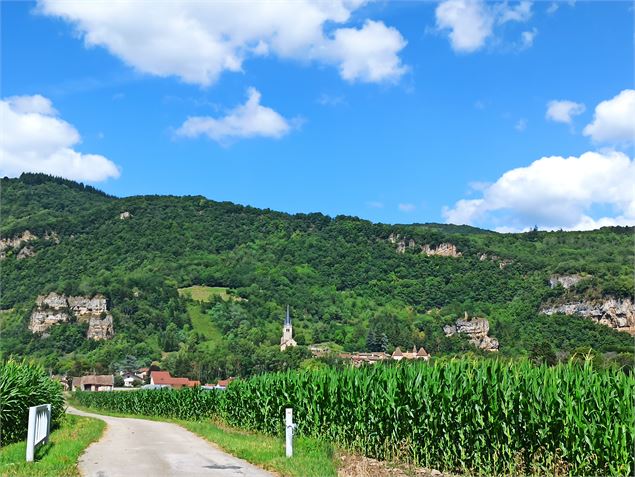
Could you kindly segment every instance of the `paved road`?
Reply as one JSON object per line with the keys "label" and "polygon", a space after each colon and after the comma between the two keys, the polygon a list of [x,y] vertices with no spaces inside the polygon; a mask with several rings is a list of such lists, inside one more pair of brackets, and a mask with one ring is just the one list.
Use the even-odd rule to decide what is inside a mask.
{"label": "paved road", "polygon": [[88,413],[69,407],[68,413],[97,418],[106,422],[107,428],[103,437],[87,449],[80,459],[78,468],[84,477],[124,477],[137,476],[150,477],[177,476],[238,477],[273,477],[273,475],[242,460],[225,453],[203,439],[176,424],[139,419],[111,417]]}

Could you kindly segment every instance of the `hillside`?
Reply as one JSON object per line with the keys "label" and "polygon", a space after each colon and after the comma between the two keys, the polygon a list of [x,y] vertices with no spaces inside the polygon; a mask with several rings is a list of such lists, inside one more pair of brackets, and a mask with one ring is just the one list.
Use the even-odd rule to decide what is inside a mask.
{"label": "hillside", "polygon": [[[616,227],[587,232],[530,232],[522,234],[499,234],[470,227],[435,224],[385,225],[345,216],[332,218],[318,213],[293,215],[209,200],[203,197],[143,196],[116,198],[76,183],[39,174],[23,174],[20,179],[1,179],[2,293],[2,355],[26,355],[39,358],[54,370],[78,373],[90,369],[107,369],[128,360],[145,364],[158,359],[176,373],[209,378],[297,366],[310,355],[302,346],[282,354],[278,349],[284,306],[291,306],[296,341],[301,345],[332,342],[349,351],[424,347],[434,355],[471,351],[484,355],[459,336],[446,337],[442,329],[466,313],[489,319],[490,335],[499,339],[499,355],[514,356],[537,354],[566,356],[579,349],[592,347],[607,359],[632,360],[633,344],[631,336],[583,317],[539,314],[542,308],[582,302],[597,310],[610,298],[632,309],[633,271],[633,228]],[[71,312],[67,321],[50,327],[44,337],[32,334],[27,327],[38,296],[54,292],[70,297],[105,296],[114,328],[113,339],[86,340],[86,327],[105,316],[89,308]],[[176,290],[194,285],[223,288],[204,302],[195,304]],[[567,287],[549,284],[560,277]]]}

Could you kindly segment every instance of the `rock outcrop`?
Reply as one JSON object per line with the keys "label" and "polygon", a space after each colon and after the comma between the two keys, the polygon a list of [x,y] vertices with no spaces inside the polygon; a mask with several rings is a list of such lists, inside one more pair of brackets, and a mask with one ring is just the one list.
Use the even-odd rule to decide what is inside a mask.
{"label": "rock outcrop", "polygon": [[128,219],[132,217],[132,215],[129,211],[125,211],[121,213],[120,212],[119,218],[122,220]]}
{"label": "rock outcrop", "polygon": [[557,287],[559,285],[566,289],[573,287],[586,278],[590,278],[590,276],[586,277],[579,274],[573,274],[569,275],[552,275],[549,280],[550,287],[553,288]]}
{"label": "rock outcrop", "polygon": [[112,316],[108,311],[106,298],[101,295],[91,297],[62,295],[55,293],[50,293],[49,295],[37,297],[36,302],[37,306],[30,317],[29,328],[33,333],[46,333],[50,327],[63,322],[69,322],[75,319],[81,323],[88,323],[87,338],[97,340],[110,339],[114,333]]}
{"label": "rock outcrop", "polygon": [[25,244],[32,241],[37,239],[38,237],[30,232],[29,230],[25,230],[22,234],[12,237],[0,239],[0,259],[6,258],[6,251],[10,249],[14,250],[18,250]]}
{"label": "rock outcrop", "polygon": [[35,252],[32,247],[28,246],[24,246],[19,252],[15,258],[19,260],[34,256]]}
{"label": "rock outcrop", "polygon": [[462,334],[467,336],[471,344],[481,349],[488,351],[498,351],[499,344],[497,339],[488,335],[489,329],[489,323],[487,319],[474,317],[470,319],[466,311],[464,319],[458,318],[454,325],[448,325],[444,326],[443,330],[446,336],[452,336],[455,334]]}
{"label": "rock outcrop", "polygon": [[425,244],[421,248],[423,253],[429,256],[459,257],[463,255],[458,250],[455,244],[447,243],[442,243],[435,247]]}
{"label": "rock outcrop", "polygon": [[600,301],[584,300],[557,305],[547,306],[543,307],[540,312],[547,315],[552,315],[558,313],[569,315],[579,315],[592,320],[597,323],[605,325],[620,331],[624,331],[635,335],[635,309],[633,301],[629,298],[622,299],[608,298]]}
{"label": "rock outcrop", "polygon": [[486,253],[484,253],[479,256],[479,260],[481,261],[490,260],[494,262],[497,262],[499,267],[501,270],[514,263],[514,261],[510,259],[500,259],[502,258],[496,255],[489,255]]}
{"label": "rock outcrop", "polygon": [[[33,247],[27,244],[36,240],[38,240],[38,237],[27,229],[20,234],[13,237],[5,238],[0,239],[0,260],[5,259],[7,255],[7,251],[12,250],[15,254],[17,251],[16,258],[19,259],[24,259],[35,255],[35,251]],[[57,245],[60,241],[59,237],[56,232],[49,232],[47,231],[42,238],[48,241],[54,241]]]}
{"label": "rock outcrop", "polygon": [[[419,249],[428,256],[460,257],[462,255],[454,244],[448,243],[442,243],[435,247],[428,244],[419,245]],[[389,242],[396,245],[396,251],[399,253],[404,253],[408,250],[415,250],[418,246],[414,239],[407,239],[402,238],[397,234],[391,234],[388,238]]]}

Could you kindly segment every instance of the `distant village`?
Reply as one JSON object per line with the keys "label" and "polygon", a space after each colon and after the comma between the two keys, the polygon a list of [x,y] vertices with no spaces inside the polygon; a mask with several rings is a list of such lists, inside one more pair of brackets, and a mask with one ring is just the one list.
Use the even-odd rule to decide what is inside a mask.
{"label": "distant village", "polygon": [[[80,391],[104,391],[142,389],[156,389],[169,388],[176,389],[199,386],[204,389],[211,389],[224,390],[234,378],[230,377],[212,384],[202,384],[198,381],[183,377],[172,377],[170,372],[161,370],[156,366],[146,367],[133,371],[121,371],[115,375],[88,375],[74,378],[60,377],[54,377],[64,385],[65,390]],[[391,355],[384,352],[368,352],[336,353],[336,357],[348,362],[353,366],[358,367],[364,364],[374,364],[381,361],[392,360],[396,361],[407,360],[430,360],[430,354],[422,347],[418,349],[414,345],[412,351],[402,351],[398,346]],[[287,306],[280,343],[281,352],[298,345],[294,339],[289,306]],[[308,347],[313,356],[317,358],[325,357],[333,354],[327,346],[313,345]],[[114,386],[117,379],[124,386]]]}

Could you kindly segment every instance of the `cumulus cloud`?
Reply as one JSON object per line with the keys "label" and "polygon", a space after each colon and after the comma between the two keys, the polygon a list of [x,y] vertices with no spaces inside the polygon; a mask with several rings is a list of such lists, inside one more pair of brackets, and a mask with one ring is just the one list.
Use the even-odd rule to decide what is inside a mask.
{"label": "cumulus cloud", "polygon": [[[443,214],[447,222],[461,224],[485,224],[497,226],[504,225],[509,229],[522,230],[537,224],[542,229],[558,229],[585,230],[607,225],[635,225],[635,196],[633,188],[635,181],[635,162],[621,151],[587,152],[578,157],[544,157],[527,166],[508,171],[494,183],[485,188],[480,198],[459,200],[453,207],[444,207]],[[594,211],[599,209],[612,210],[613,214],[593,219]]]}
{"label": "cumulus cloud", "polygon": [[386,26],[381,22],[367,20],[361,29],[349,28],[341,28],[335,31],[333,41],[328,42],[324,58],[333,58],[339,67],[341,77],[349,81],[354,81],[358,80],[366,82],[397,81],[408,69],[402,65],[400,58],[394,53],[406,47],[406,42],[397,30]]}
{"label": "cumulus cloud", "polygon": [[261,94],[254,88],[248,88],[247,101],[228,112],[226,116],[220,118],[206,117],[189,117],[175,133],[179,136],[192,138],[204,135],[215,141],[222,143],[235,139],[259,137],[280,138],[289,132],[292,128],[292,124],[277,112],[260,104]]}
{"label": "cumulus cloud", "polygon": [[635,139],[635,90],[628,89],[621,92],[613,98],[599,103],[596,107],[593,122],[588,125],[584,128],[583,134],[590,137],[593,141],[600,142],[618,143],[633,142]]}
{"label": "cumulus cloud", "polygon": [[352,13],[364,4],[364,0],[337,0],[325,2],[316,0],[298,0],[287,2],[206,2],[194,0],[154,2],[148,9],[148,3],[129,0],[113,2],[61,2],[57,0],[38,0],[38,12],[60,18],[73,24],[87,47],[101,46],[139,71],[159,76],[177,76],[186,82],[206,86],[213,84],[224,71],[237,72],[242,71],[245,60],[252,57],[276,56],[282,58],[319,61],[338,67],[341,75],[347,81],[375,82],[394,81],[406,71],[398,55],[406,42],[397,30],[385,26],[382,22],[368,21],[360,28],[335,28],[331,30],[331,25],[342,26],[349,21]]}
{"label": "cumulus cloud", "polygon": [[[493,35],[495,25],[500,25],[510,22],[527,22],[531,17],[532,2],[523,1],[515,6],[510,6],[508,2],[487,4],[484,0],[444,0],[437,7],[435,12],[437,29],[444,31],[449,31],[449,37],[452,48],[458,52],[468,53],[473,52],[483,47],[488,39]],[[522,32],[521,40],[524,47],[530,47],[537,31]]]}
{"label": "cumulus cloud", "polygon": [[552,121],[571,124],[573,117],[582,114],[586,109],[584,104],[566,100],[551,100],[547,105],[546,118]]}
{"label": "cumulus cloud", "polygon": [[92,154],[84,154],[72,148],[81,141],[80,135],[74,127],[59,117],[50,100],[40,95],[16,96],[0,100],[0,116],[2,120],[0,131],[0,175],[14,177],[23,172],[42,172],[75,180],[95,182],[118,177],[120,173],[118,167],[104,156]]}

